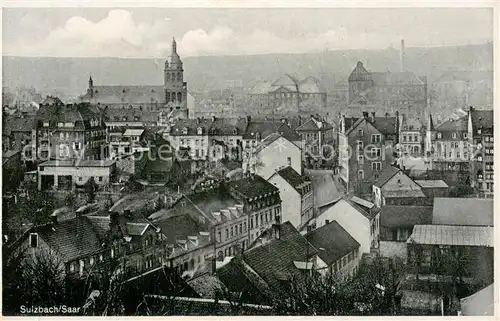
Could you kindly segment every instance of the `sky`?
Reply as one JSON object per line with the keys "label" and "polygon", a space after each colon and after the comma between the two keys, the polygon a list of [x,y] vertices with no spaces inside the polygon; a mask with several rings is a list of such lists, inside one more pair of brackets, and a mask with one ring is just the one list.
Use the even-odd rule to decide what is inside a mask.
{"label": "sky", "polygon": [[3,55],[66,57],[117,57],[140,58],[165,57],[169,55],[173,36],[177,39],[179,55],[186,56],[258,54],[271,53],[304,53],[340,49],[383,49],[389,47],[398,47],[403,38],[407,47],[460,45],[483,43],[493,40],[493,11],[486,8],[419,8],[349,9],[345,8],[291,9],[254,9],[242,8],[224,9],[204,8],[194,9],[142,8],[4,8],[2,17]]}

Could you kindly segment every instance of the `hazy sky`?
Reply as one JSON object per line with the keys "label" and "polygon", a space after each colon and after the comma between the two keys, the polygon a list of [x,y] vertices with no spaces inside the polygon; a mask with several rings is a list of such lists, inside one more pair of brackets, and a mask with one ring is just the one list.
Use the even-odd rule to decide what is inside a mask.
{"label": "hazy sky", "polygon": [[420,8],[388,9],[209,9],[123,8],[119,9],[101,8],[3,8],[3,54],[26,56],[119,57],[163,57],[169,54],[172,36],[178,40],[178,51],[182,56],[249,54],[284,52],[297,53],[337,49],[384,48],[391,46],[397,47],[403,37],[407,46],[432,46],[483,43],[493,39],[493,18],[491,9],[452,8],[440,9]]}

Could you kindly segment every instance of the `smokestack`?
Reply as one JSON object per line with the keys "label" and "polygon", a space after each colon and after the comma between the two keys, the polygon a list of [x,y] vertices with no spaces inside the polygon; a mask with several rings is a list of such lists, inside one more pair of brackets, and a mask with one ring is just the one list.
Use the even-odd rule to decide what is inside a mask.
{"label": "smokestack", "polygon": [[405,71],[405,63],[404,65],[405,51],[404,41],[402,38],[401,42],[400,53],[400,71],[403,72]]}

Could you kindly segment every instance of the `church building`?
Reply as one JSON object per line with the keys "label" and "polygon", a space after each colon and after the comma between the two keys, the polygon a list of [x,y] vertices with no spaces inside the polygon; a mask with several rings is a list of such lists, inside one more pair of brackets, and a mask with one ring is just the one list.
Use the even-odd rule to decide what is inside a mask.
{"label": "church building", "polygon": [[106,85],[94,85],[94,80],[90,77],[89,82],[89,86],[86,94],[80,97],[82,102],[88,102],[93,105],[97,105],[103,110],[132,110],[139,111],[143,113],[157,113],[158,117],[163,113],[167,113],[170,118],[188,118],[189,104],[192,100],[187,91],[187,82],[184,81],[184,74],[183,63],[177,52],[177,44],[174,37],[172,41],[172,51],[165,63],[164,74],[164,84],[151,86],[145,85],[120,86]]}

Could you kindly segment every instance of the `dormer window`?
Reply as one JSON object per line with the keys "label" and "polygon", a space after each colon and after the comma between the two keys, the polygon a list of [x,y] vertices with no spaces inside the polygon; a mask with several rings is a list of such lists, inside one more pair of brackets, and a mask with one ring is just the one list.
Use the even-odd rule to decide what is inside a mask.
{"label": "dormer window", "polygon": [[183,135],[187,135],[188,132],[187,127],[183,127],[182,131]]}
{"label": "dormer window", "polygon": [[33,248],[37,248],[38,246],[38,234],[36,233],[30,233],[30,247]]}
{"label": "dormer window", "polygon": [[467,133],[463,133],[463,138],[466,139],[467,137]]}
{"label": "dormer window", "polygon": [[452,133],[452,138],[455,139],[456,139],[457,135],[456,133]]}
{"label": "dormer window", "polygon": [[203,131],[201,127],[198,127],[197,129],[197,133],[198,135],[202,135]]}
{"label": "dormer window", "polygon": [[358,129],[358,136],[363,136],[363,129]]}

